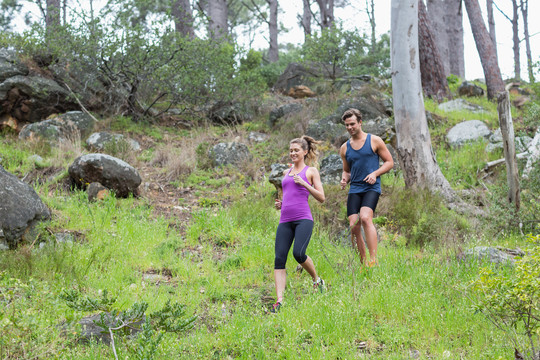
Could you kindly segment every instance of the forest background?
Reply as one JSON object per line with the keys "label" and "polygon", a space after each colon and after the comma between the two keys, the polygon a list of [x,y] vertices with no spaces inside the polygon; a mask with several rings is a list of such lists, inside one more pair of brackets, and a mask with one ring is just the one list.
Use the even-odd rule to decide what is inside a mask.
{"label": "forest background", "polygon": [[[3,0],[1,25],[10,30],[0,33],[1,50],[14,50],[33,76],[59,80],[82,111],[98,120],[94,128],[140,140],[142,151],[133,151],[125,141],[113,142],[100,151],[128,162],[144,174],[139,196],[117,197],[113,193],[94,203],[83,189],[72,187],[67,168],[81,155],[95,152],[80,136],[66,142],[20,141],[18,127],[3,123],[0,139],[0,166],[32,186],[53,214],[50,221],[42,223],[34,240],[0,252],[0,359],[202,358],[230,359],[234,358],[399,359],[409,358],[476,359],[539,358],[540,278],[539,216],[540,168],[536,160],[528,177],[523,177],[525,160],[518,162],[521,206],[509,202],[505,165],[488,168],[487,163],[504,157],[504,151],[488,152],[484,140],[452,148],[445,139],[451,127],[466,121],[480,119],[494,132],[500,125],[496,99],[489,96],[492,83],[472,82],[489,94],[466,98],[467,103],[482,107],[480,114],[469,110],[445,111],[439,106],[451,98],[457,99],[466,74],[424,72],[441,81],[446,95],[423,92],[403,87],[392,68],[390,35],[374,31],[380,15],[370,0],[365,5],[374,22],[365,28],[340,26],[333,12],[321,14],[333,1],[309,2],[311,33],[303,43],[251,48],[237,44],[265,24],[279,27],[269,8],[278,1],[254,2],[210,1],[193,4],[183,1],[112,0],[98,10],[98,2],[36,1],[37,15],[23,32],[13,27],[25,16],[24,2]],[[381,240],[379,267],[366,269],[349,246],[344,195],[338,185],[324,184],[328,200],[324,205],[311,204],[317,222],[309,251],[329,286],[324,293],[313,292],[307,276],[296,271],[293,257],[288,260],[289,279],[284,307],[276,317],[267,312],[274,299],[272,273],[273,239],[279,214],[271,207],[277,192],[267,179],[274,163],[287,164],[288,139],[302,135],[312,122],[334,116],[342,104],[353,98],[393,102],[388,108],[395,129],[404,120],[399,117],[421,103],[410,123],[430,130],[417,149],[427,149],[435,167],[459,200],[460,208],[432,188],[433,183],[411,185],[407,165],[382,177],[384,193],[375,218]],[[498,77],[497,92],[518,81],[519,94],[509,95],[513,102],[525,94],[525,104],[511,106],[516,137],[537,137],[540,114],[537,56],[523,66],[525,76]],[[315,92],[309,99],[294,99],[274,89],[278,79],[292,62],[316,69],[314,79],[306,79]],[[246,143],[252,160],[216,168],[209,150],[221,143]],[[272,111],[291,104],[301,104],[303,110],[270,122]],[[396,93],[417,95],[421,101],[401,109]],[[506,257],[501,265],[477,254],[480,248]],[[334,140],[321,143],[321,159],[338,151]],[[87,338],[81,320],[97,324],[99,332]],[[223,104],[232,106],[234,116],[220,115]],[[230,31],[244,26],[253,30],[233,37]],[[490,54],[464,56],[466,68],[471,57],[497,59]],[[259,143],[248,140],[253,133],[267,137]],[[40,114],[40,120],[54,119],[57,113]],[[398,129],[396,137],[404,139],[411,135]],[[400,17],[416,24],[417,15]],[[96,4],[95,12],[88,11],[88,4]],[[351,85],[361,80],[360,89]]]}

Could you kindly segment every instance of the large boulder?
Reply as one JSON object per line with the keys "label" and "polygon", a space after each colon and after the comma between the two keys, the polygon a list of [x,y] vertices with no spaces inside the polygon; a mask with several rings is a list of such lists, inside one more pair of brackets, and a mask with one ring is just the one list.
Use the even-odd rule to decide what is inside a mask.
{"label": "large boulder", "polygon": [[480,113],[485,112],[484,108],[478,105],[470,103],[465,100],[461,99],[455,99],[439,104],[438,108],[446,112],[459,111],[467,111],[476,113]]}
{"label": "large boulder", "polygon": [[491,134],[490,130],[485,123],[479,120],[470,120],[458,124],[452,128],[451,128],[446,137],[447,141],[450,146],[460,146],[468,142],[472,142],[480,140],[487,140]]}
{"label": "large boulder", "polygon": [[239,164],[244,161],[251,159],[251,155],[247,146],[244,144],[236,142],[231,142],[227,143],[221,143],[217,144],[209,150],[208,154],[212,162],[215,167],[230,165],[235,165]]}
{"label": "large boulder", "polygon": [[37,223],[50,219],[51,213],[32,187],[18,179],[17,177],[9,173],[0,165],[0,248],[14,248],[21,242],[33,241],[36,235],[35,231]]}
{"label": "large boulder", "polygon": [[17,75],[7,79],[0,84],[0,115],[8,114],[14,118],[19,122],[26,123],[31,123],[40,121],[55,113],[63,113],[67,111],[79,109],[79,105],[66,89],[62,87],[52,79],[36,76],[27,76]]}
{"label": "large boulder", "polygon": [[28,124],[24,126],[19,134],[19,139],[24,140],[32,140],[40,138],[44,139],[52,143],[56,143],[64,141],[71,141],[79,139],[83,139],[91,133],[95,125],[95,122],[93,118],[87,114],[79,111],[73,111],[71,112],[65,113],[44,121]]}
{"label": "large boulder", "polygon": [[281,191],[281,183],[284,175],[283,174],[285,170],[289,169],[288,165],[276,163],[271,165],[271,172],[269,176],[269,182],[275,186],[277,191]]}
{"label": "large boulder", "polygon": [[237,125],[242,123],[251,119],[251,117],[244,108],[239,103],[227,102],[220,102],[222,101],[216,103],[210,107],[207,113],[207,118],[213,123],[219,125]]}
{"label": "large boulder", "polygon": [[270,112],[268,122],[268,127],[273,127],[279,119],[280,119],[291,114],[295,114],[299,112],[303,109],[303,105],[299,103],[289,103],[275,108]]}
{"label": "large boulder", "polygon": [[290,63],[284,71],[282,75],[280,75],[278,79],[274,85],[274,89],[284,93],[288,93],[290,89],[296,86],[303,85],[310,86],[314,84],[312,79],[322,76],[316,69],[313,69],[298,63]]}
{"label": "large boulder", "polygon": [[335,123],[332,119],[324,118],[325,119],[310,121],[306,130],[306,135],[310,136],[317,140],[325,140],[330,142],[336,146],[340,146],[348,137],[348,133],[343,125]]}
{"label": "large boulder", "polygon": [[15,51],[3,48],[0,51],[0,83],[11,77],[19,75],[28,75],[28,68],[23,64],[19,60],[17,55]]}
{"label": "large boulder", "polygon": [[465,81],[459,86],[458,90],[458,94],[461,96],[476,97],[480,97],[484,95],[484,91],[480,86],[473,84],[475,83],[470,83],[466,81]]}
{"label": "large boulder", "polygon": [[331,185],[339,184],[341,180],[343,168],[343,164],[341,158],[338,154],[331,154],[323,159],[321,163],[320,174],[321,172],[321,180],[323,184],[333,184]]}
{"label": "large boulder", "polygon": [[114,191],[117,197],[126,197],[130,194],[138,195],[138,188],[142,180],[137,170],[127,163],[117,158],[104,154],[86,154],[78,158],[69,166],[68,170],[72,183],[81,188],[85,189],[90,183],[97,182]]}

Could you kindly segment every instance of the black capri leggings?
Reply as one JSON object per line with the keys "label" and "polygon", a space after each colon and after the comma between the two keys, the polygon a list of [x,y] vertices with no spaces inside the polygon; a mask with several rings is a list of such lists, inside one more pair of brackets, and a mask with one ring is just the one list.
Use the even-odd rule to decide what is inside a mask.
{"label": "black capri leggings", "polygon": [[288,254],[294,238],[293,255],[296,261],[301,264],[307,260],[306,249],[309,243],[312,234],[313,224],[313,220],[303,219],[289,222],[281,223],[277,227],[275,243],[275,269],[285,269]]}

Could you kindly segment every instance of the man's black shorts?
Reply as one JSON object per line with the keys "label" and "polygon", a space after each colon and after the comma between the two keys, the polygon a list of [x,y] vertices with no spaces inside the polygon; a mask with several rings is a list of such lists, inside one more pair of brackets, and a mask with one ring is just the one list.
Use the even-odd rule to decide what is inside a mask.
{"label": "man's black shorts", "polygon": [[360,212],[361,207],[367,207],[371,208],[374,212],[378,202],[380,194],[375,191],[369,191],[362,193],[349,193],[347,201],[347,217],[356,214]]}

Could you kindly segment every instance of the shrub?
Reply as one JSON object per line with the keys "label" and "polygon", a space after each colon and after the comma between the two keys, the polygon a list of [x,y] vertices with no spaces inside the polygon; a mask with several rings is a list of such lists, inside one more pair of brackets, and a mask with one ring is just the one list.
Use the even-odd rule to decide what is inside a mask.
{"label": "shrub", "polygon": [[540,235],[533,236],[529,234],[528,239],[531,245],[526,251],[526,255],[516,261],[515,268],[510,270],[503,268],[498,269],[488,268],[482,268],[479,277],[470,284],[470,289],[475,299],[474,310],[482,313],[499,329],[505,332],[512,342],[516,351],[516,359],[521,352],[521,359],[526,358],[534,360],[540,359],[539,349],[540,341]]}

